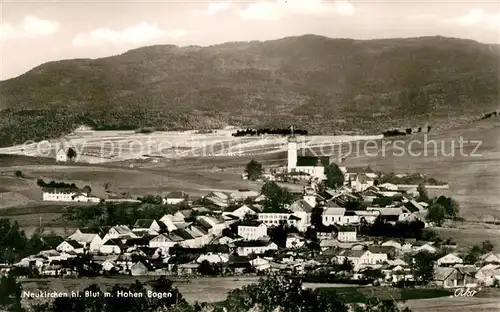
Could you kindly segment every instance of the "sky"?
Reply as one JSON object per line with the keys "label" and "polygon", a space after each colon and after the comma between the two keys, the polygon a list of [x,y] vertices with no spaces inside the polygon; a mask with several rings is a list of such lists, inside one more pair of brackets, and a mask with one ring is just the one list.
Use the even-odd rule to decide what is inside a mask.
{"label": "sky", "polygon": [[471,39],[487,43],[500,43],[500,0],[455,1],[368,0],[332,1],[311,0],[225,1],[221,2],[140,0],[112,0],[108,1],[86,0],[41,1],[37,0],[0,0],[0,81],[15,77],[45,62],[75,58],[96,58],[114,55],[139,47],[159,44],[192,45],[209,45],[231,41],[267,40],[306,34],[315,34],[335,38],[371,39],[378,38],[394,38],[438,35]]}

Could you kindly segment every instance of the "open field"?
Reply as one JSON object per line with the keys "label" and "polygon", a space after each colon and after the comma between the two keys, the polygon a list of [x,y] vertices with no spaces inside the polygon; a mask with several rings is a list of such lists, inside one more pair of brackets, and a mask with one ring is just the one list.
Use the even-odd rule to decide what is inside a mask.
{"label": "open field", "polygon": [[451,312],[464,311],[487,312],[498,312],[500,308],[500,300],[497,293],[497,297],[486,298],[478,297],[446,297],[427,299],[408,300],[404,303],[415,312]]}

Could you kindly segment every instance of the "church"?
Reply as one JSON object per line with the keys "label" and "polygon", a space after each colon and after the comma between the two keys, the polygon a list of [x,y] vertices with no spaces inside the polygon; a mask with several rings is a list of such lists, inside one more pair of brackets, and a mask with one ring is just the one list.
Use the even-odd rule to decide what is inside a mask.
{"label": "church", "polygon": [[297,156],[298,150],[298,141],[296,137],[293,132],[293,125],[291,128],[291,134],[288,139],[287,164],[287,173],[299,172],[306,173],[312,177],[321,180],[326,180],[325,171],[325,167],[330,164],[330,157],[302,156]]}

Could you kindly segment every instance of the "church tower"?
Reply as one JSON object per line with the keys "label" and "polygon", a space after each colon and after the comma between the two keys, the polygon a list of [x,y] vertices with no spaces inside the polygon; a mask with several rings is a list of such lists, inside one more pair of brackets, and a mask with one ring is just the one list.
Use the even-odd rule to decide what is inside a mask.
{"label": "church tower", "polygon": [[294,134],[293,131],[293,126],[291,126],[291,134],[288,138],[288,167],[287,165],[288,172],[291,172],[297,165],[297,139]]}

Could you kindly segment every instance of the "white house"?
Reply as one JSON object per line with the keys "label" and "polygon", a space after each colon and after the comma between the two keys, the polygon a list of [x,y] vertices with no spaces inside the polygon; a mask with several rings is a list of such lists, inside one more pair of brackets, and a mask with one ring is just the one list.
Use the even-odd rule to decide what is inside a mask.
{"label": "white house", "polygon": [[255,222],[245,222],[237,227],[238,235],[242,237],[243,237],[244,240],[256,240],[265,236],[267,236],[267,226],[263,223],[257,221]]}
{"label": "white house", "polygon": [[270,265],[270,261],[264,258],[259,257],[255,257],[257,258],[250,260],[250,264],[258,271],[264,271],[268,270],[271,266]]}
{"label": "white house", "polygon": [[165,203],[174,205],[188,200],[189,196],[190,195],[182,191],[178,191],[174,192],[168,193],[165,199]]}
{"label": "white house", "polygon": [[99,252],[103,254],[120,254],[122,250],[121,245],[121,244],[114,240],[108,240],[100,247]]}
{"label": "white house", "polygon": [[402,245],[398,242],[393,240],[389,240],[384,242],[380,245],[382,246],[386,246],[393,247],[399,250],[403,249],[402,248]]}
{"label": "white house", "polygon": [[68,237],[68,239],[73,240],[74,240],[85,246],[90,252],[94,252],[99,251],[100,248],[103,243],[103,241],[97,231],[92,229],[77,229],[74,234]]}
{"label": "white house", "polygon": [[75,201],[74,198],[75,198],[79,195],[84,194],[80,189],[76,188],[57,188],[45,187],[43,188],[42,189],[42,199],[45,201],[54,201],[67,202],[71,202]]}
{"label": "white house", "polygon": [[355,227],[343,226],[344,227],[339,227],[339,231],[338,233],[337,240],[340,242],[355,242],[357,239],[357,231]]}
{"label": "white house", "polygon": [[104,237],[103,240],[105,241],[111,239],[116,239],[124,237],[125,238],[136,238],[138,237],[128,226],[124,225],[118,225],[111,227],[108,232]]}
{"label": "white house", "polygon": [[67,153],[64,148],[61,148],[57,151],[56,156],[56,161],[59,162],[66,162],[68,160]]}
{"label": "white house", "polygon": [[459,257],[456,255],[452,253],[451,253],[439,258],[436,262],[436,264],[439,266],[452,266],[456,264],[462,264],[463,262],[463,260]]}
{"label": "white house", "polygon": [[475,277],[481,285],[490,286],[492,286],[495,282],[496,281],[500,281],[500,265],[496,264],[487,264],[479,269],[475,276]]}
{"label": "white house", "polygon": [[378,216],[380,215],[380,212],[376,210],[370,210],[372,211],[366,210],[362,210],[358,211],[354,211],[354,213],[358,216],[359,220],[359,222],[366,221],[366,223],[373,224]]}
{"label": "white house", "polygon": [[221,234],[223,230],[227,227],[225,222],[223,219],[219,218],[212,217],[206,216],[198,216],[196,221],[201,221],[207,224],[212,227],[209,229],[209,233],[215,236],[217,236]]}
{"label": "white house", "polygon": [[275,243],[271,242],[249,241],[247,242],[238,242],[238,246],[237,251],[238,255],[243,256],[247,256],[251,254],[262,254],[269,250],[278,250],[278,246]]}
{"label": "white house", "polygon": [[135,232],[146,232],[150,234],[151,235],[156,235],[160,232],[161,228],[159,224],[153,219],[138,219],[134,224],[132,231]]}
{"label": "white house", "polygon": [[296,225],[299,231],[305,231],[311,224],[311,216],[313,208],[306,200],[302,199],[303,200],[298,200],[292,203],[288,209],[292,212],[293,216],[301,220],[297,220],[297,224]]}
{"label": "white house", "polygon": [[327,226],[329,225],[338,224],[342,224],[342,219],[344,215],[346,209],[345,208],[337,207],[327,207],[327,208],[323,210],[322,217],[323,224]]}
{"label": "white house", "polygon": [[437,252],[437,248],[433,246],[429,243],[426,243],[420,246],[414,246],[414,249],[416,253],[424,251],[426,252],[433,253]]}
{"label": "white house", "polygon": [[67,240],[69,241],[64,241],[57,246],[56,249],[57,251],[61,252],[65,252],[65,253],[69,252],[82,253],[84,252],[84,246],[80,243],[74,240]]}
{"label": "white house", "polygon": [[496,264],[500,264],[500,254],[497,254],[493,252],[489,252],[481,256],[479,262],[485,264],[492,263]]}
{"label": "white house", "polygon": [[176,235],[171,233],[172,234],[162,234],[158,235],[150,240],[149,245],[150,248],[160,248],[164,250],[168,250],[169,248],[173,247],[177,244],[183,243],[184,239]]}
{"label": "white house", "polygon": [[259,212],[258,215],[258,219],[261,223],[262,222],[268,226],[276,226],[282,223],[287,223],[289,219],[292,214],[291,213],[283,212]]}

